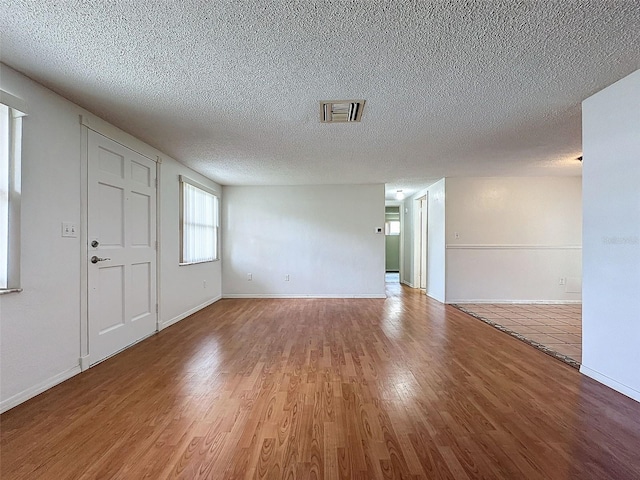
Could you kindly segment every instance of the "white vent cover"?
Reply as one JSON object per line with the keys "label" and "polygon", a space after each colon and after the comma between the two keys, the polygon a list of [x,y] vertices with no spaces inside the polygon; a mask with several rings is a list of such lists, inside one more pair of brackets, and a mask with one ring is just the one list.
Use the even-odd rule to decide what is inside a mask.
{"label": "white vent cover", "polygon": [[320,101],[320,121],[323,123],[335,123],[360,122],[365,102],[365,100],[338,100],[334,101]]}

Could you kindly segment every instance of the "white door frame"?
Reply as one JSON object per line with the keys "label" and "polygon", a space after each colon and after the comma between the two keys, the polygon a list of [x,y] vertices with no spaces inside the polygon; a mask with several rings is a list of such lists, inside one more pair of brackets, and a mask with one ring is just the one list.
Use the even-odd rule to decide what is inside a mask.
{"label": "white door frame", "polygon": [[[158,151],[132,136],[99,118],[89,115],[80,115],[81,131],[81,189],[80,258],[81,271],[80,276],[81,281],[80,310],[80,365],[82,372],[90,367],[88,297],[89,293],[88,276],[88,213],[88,131],[92,130],[156,162],[156,177],[159,186],[162,160]],[[156,187],[156,237],[157,241],[156,258],[156,297],[158,306],[156,333],[159,329],[160,319],[160,240],[160,189]]]}
{"label": "white door frame", "polygon": [[[414,266],[414,276],[413,280],[415,288],[422,289],[422,283],[421,272],[424,277],[425,293],[428,288],[427,281],[427,265],[428,245],[428,193],[414,200],[414,214],[413,218],[414,226],[413,234]],[[424,200],[424,209],[422,209],[422,203]]]}
{"label": "white door frame", "polygon": [[399,282],[403,284],[404,260],[404,240],[405,236],[404,227],[404,202],[400,201],[385,201],[385,206],[397,206],[399,209],[400,229],[399,248]]}

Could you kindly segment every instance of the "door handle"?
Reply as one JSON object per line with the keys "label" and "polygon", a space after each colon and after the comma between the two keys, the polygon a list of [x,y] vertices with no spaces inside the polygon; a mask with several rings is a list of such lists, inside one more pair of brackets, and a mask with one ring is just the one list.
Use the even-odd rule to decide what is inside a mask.
{"label": "door handle", "polygon": [[107,261],[112,259],[108,258],[101,258],[94,255],[90,258],[91,263],[95,264],[102,261]]}

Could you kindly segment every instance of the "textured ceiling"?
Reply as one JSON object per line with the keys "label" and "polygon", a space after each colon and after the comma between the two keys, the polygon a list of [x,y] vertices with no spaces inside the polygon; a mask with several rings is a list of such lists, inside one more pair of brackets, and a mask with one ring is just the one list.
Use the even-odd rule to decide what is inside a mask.
{"label": "textured ceiling", "polygon": [[[581,101],[640,67],[640,2],[632,0],[315,1],[104,1],[0,0],[1,60],[7,64],[222,184],[251,185],[386,183],[388,194],[402,187],[407,194],[442,177],[468,175],[580,175],[580,164],[573,159],[581,154]],[[320,124],[319,100],[366,99],[362,123]]]}

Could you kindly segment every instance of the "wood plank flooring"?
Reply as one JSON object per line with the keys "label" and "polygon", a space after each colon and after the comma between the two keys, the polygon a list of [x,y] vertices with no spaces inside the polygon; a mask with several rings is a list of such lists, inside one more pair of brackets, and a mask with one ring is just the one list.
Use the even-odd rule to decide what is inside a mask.
{"label": "wood plank flooring", "polygon": [[452,308],[436,303],[415,291],[395,284],[388,299],[223,300],[122,353],[0,416],[1,479],[132,479],[199,478],[372,479],[640,479],[640,404],[581,375],[574,369]]}

